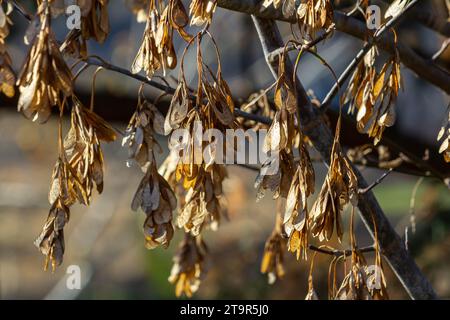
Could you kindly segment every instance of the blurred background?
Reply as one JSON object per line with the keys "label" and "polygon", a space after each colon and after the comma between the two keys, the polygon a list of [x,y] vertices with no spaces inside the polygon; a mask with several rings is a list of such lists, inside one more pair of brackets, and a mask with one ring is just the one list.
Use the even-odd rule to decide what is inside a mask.
{"label": "blurred background", "polygon": [[[66,230],[66,251],[63,264],[53,274],[42,270],[44,259],[33,244],[48,213],[49,206],[47,196],[52,171],[57,155],[57,122],[55,116],[44,126],[27,120],[15,111],[15,99],[6,100],[2,96],[0,105],[0,299],[152,299],[175,298],[174,290],[167,280],[172,264],[172,256],[182,235],[178,232],[168,249],[145,250],[141,229],[145,214],[130,211],[130,203],[142,176],[137,166],[126,168],[127,150],[121,147],[120,140],[103,146],[106,162],[104,191],[100,196],[96,195],[90,208],[75,205],[71,210],[71,220]],[[268,192],[263,200],[256,202],[256,192],[253,187],[256,173],[248,169],[232,166],[225,186],[230,219],[215,232],[207,231],[205,240],[209,248],[210,269],[194,299],[303,299],[306,294],[309,263],[297,260],[289,252],[285,255],[286,277],[271,286],[259,271],[265,241],[271,233],[275,219],[275,203]],[[426,178],[418,185],[418,177],[393,172],[374,192],[383,209],[401,236],[408,227],[408,248],[440,297],[450,298],[450,191],[438,180]],[[271,85],[273,80],[265,61],[250,17],[218,8],[211,30],[220,48],[224,75],[236,99],[246,100],[250,94]],[[395,126],[387,130],[386,134],[401,134],[407,145],[436,151],[436,137],[444,118],[449,99],[442,91],[417,78],[407,69],[403,68],[405,92],[401,93],[397,104],[398,118]],[[90,43],[89,50],[118,66],[129,68],[139,47],[144,26],[138,23],[123,1],[119,0],[109,4],[111,32],[105,44]],[[135,107],[139,82],[109,71],[102,71],[97,78],[95,111],[123,131]],[[339,75],[361,46],[362,42],[344,34],[336,33],[333,39],[318,47],[319,52]],[[299,75],[305,87],[312,90],[317,97],[322,99],[334,82],[329,73],[316,59],[305,56],[300,65]],[[399,27],[401,38],[413,45],[420,44],[421,54],[430,56],[438,50],[443,39],[418,24]],[[13,13],[14,26],[7,40],[15,71],[19,70],[28,50],[22,40],[27,24],[21,15]],[[316,263],[315,286],[320,298],[327,298],[327,275],[330,257],[318,255]],[[89,102],[93,66],[76,81],[76,93],[85,104]],[[71,265],[80,265],[82,273],[82,290],[66,289],[66,268]],[[388,277],[388,292],[392,298],[407,298],[406,293],[385,262],[385,271]],[[363,225],[357,220],[357,237],[360,246],[370,245],[371,241]],[[195,75],[195,58],[190,51],[186,58],[186,75]],[[59,19],[53,26],[58,38],[62,40],[67,32],[63,19]],[[379,177],[384,171],[365,168],[363,172],[369,183]],[[317,164],[316,190],[320,189],[327,168]],[[206,40],[204,56],[211,65],[215,64],[213,51]],[[178,75],[178,68],[168,74],[166,78],[173,86]],[[280,23],[280,29],[287,40],[290,33],[290,25]],[[345,138],[350,145],[358,140],[350,131]],[[176,47],[180,55],[185,45],[176,36]],[[416,233],[411,232],[411,213],[415,215]],[[411,198],[416,185],[415,208],[411,211]],[[33,1],[21,1],[33,13]],[[147,96],[156,96],[158,92],[148,89]],[[168,150],[164,150],[158,161],[162,161]],[[165,138],[161,137],[161,146],[167,146]],[[368,260],[374,261],[369,253]]]}

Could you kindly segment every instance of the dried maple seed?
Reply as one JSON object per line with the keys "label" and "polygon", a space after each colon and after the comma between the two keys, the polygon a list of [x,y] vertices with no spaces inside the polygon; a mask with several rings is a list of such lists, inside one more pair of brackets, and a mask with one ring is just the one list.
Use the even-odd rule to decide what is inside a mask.
{"label": "dried maple seed", "polygon": [[374,46],[366,55],[360,63],[351,78],[345,94],[345,103],[350,102],[349,113],[357,111],[356,119],[357,121],[357,128],[359,132],[368,134],[374,141],[375,146],[380,141],[385,128],[393,125],[396,117],[395,104],[399,91],[402,86],[400,67],[400,59],[397,50],[395,52],[383,66],[378,73],[375,66],[377,54],[377,50]]}
{"label": "dried maple seed", "polygon": [[311,228],[312,233],[315,237],[319,237],[319,241],[330,240],[335,228],[340,242],[343,234],[342,227],[341,214],[345,205],[350,202],[354,205],[357,203],[358,191],[357,179],[354,173],[351,165],[348,159],[343,155],[339,141],[341,120],[339,118],[332,150],[330,164],[326,178],[319,194],[311,210],[312,227]]}
{"label": "dried maple seed", "polygon": [[313,38],[316,32],[321,29],[326,29],[333,24],[333,8],[330,0],[302,0],[297,10],[297,16],[300,29],[303,35],[308,37]]}
{"label": "dried maple seed", "polygon": [[129,148],[129,165],[131,160],[135,160],[145,174],[136,192],[132,201],[131,207],[135,212],[139,207],[147,215],[143,227],[145,244],[148,249],[152,249],[161,246],[167,248],[174,234],[174,229],[172,223],[172,213],[177,207],[177,200],[173,191],[167,182],[157,171],[155,156],[155,148],[160,146],[156,143],[155,133],[163,134],[163,125],[164,119],[156,107],[145,99],[140,90],[137,109],[132,117],[127,129],[122,144]]}
{"label": "dried maple seed", "polygon": [[273,284],[276,280],[284,277],[285,271],[283,266],[284,256],[284,251],[286,247],[286,239],[283,237],[281,228],[282,220],[279,212],[277,215],[277,222],[274,230],[271,235],[267,240],[265,244],[264,252],[260,267],[261,273],[268,275],[268,280],[269,284]]}
{"label": "dried maple seed", "polygon": [[72,75],[61,54],[58,45],[50,28],[50,12],[49,8],[44,6],[39,17],[39,31],[34,40],[27,57],[26,61],[18,78],[17,84],[19,88],[20,95],[18,103],[18,110],[23,113],[26,117],[42,123],[46,122],[50,116],[52,107],[61,105],[61,96],[69,97],[72,93]]}
{"label": "dried maple seed", "polygon": [[215,11],[217,4],[217,0],[191,0],[190,9],[191,21],[191,25],[195,25],[200,26],[204,24],[210,24],[212,21],[212,17]]}
{"label": "dried maple seed", "polygon": [[181,243],[177,253],[173,260],[174,262],[169,279],[169,282],[175,285],[175,293],[178,298],[184,293],[187,297],[191,297],[197,291],[206,272],[206,258],[207,250],[206,246],[200,237],[194,237],[186,233],[184,240]]}

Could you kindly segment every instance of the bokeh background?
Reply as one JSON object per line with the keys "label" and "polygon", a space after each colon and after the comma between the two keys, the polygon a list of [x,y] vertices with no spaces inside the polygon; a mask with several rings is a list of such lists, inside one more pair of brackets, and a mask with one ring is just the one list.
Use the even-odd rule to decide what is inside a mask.
{"label": "bokeh background", "polygon": [[[167,280],[171,267],[173,254],[182,235],[177,233],[169,249],[145,250],[141,228],[144,218],[142,212],[131,212],[130,202],[142,176],[138,167],[126,167],[127,152],[118,141],[104,146],[106,163],[105,190],[100,196],[96,195],[90,208],[74,205],[66,234],[66,251],[63,265],[54,273],[42,271],[43,258],[33,244],[48,213],[47,195],[52,169],[57,156],[57,124],[56,116],[43,126],[27,120],[15,111],[15,101],[2,99],[0,105],[0,299],[153,299],[174,298],[174,290]],[[309,264],[286,253],[286,277],[270,286],[265,275],[260,274],[259,268],[265,241],[270,234],[275,220],[275,203],[269,194],[258,203],[253,185],[256,173],[244,168],[232,166],[225,186],[230,219],[216,232],[206,231],[205,240],[209,247],[210,271],[194,298],[205,299],[303,299],[306,295]],[[413,211],[410,199],[419,177],[393,173],[374,191],[382,207],[400,235],[408,228],[408,247],[423,271],[429,278],[440,297],[450,298],[450,199],[448,189],[438,181],[426,177],[418,187]],[[251,19],[247,16],[218,8],[211,31],[220,47],[225,76],[236,98],[246,99],[252,92],[269,86],[273,81],[262,54]],[[408,143],[425,145],[436,149],[436,139],[449,99],[442,92],[416,77],[408,69],[403,69],[405,92],[401,93],[397,105],[399,116],[394,130],[409,138]],[[129,68],[138,49],[144,25],[137,23],[122,0],[110,1],[111,34],[102,46],[90,42],[90,51],[117,65]],[[119,129],[124,129],[135,107],[139,82],[104,70],[97,78],[96,111]],[[359,49],[362,42],[338,33],[319,48],[319,53],[340,73]],[[305,87],[313,90],[316,96],[323,97],[333,82],[327,70],[316,59],[305,56],[300,66],[299,75]],[[440,46],[441,39],[422,26],[402,25],[400,29],[401,37],[412,44],[420,43],[424,55],[432,55]],[[7,42],[15,70],[19,70],[27,52],[22,40],[27,25],[20,15],[13,13],[14,26]],[[321,298],[327,298],[327,275],[330,257],[318,255],[315,275],[315,286]],[[82,290],[66,289],[66,268],[71,265],[80,265],[82,272]],[[76,91],[83,102],[88,103],[92,74],[96,70],[92,67],[77,80]],[[388,279],[388,290],[391,298],[407,298],[406,293],[385,262]],[[359,219],[356,230],[360,247],[372,243]],[[186,75],[195,74],[194,53],[188,53],[186,60]],[[53,27],[61,40],[67,32],[63,19],[59,19]],[[372,182],[384,172],[366,168],[363,174]],[[318,191],[326,171],[322,164],[316,166]],[[214,56],[205,41],[206,59],[214,66]],[[178,75],[178,69],[167,75],[166,79],[173,84]],[[283,36],[289,38],[290,26],[280,23]],[[32,13],[34,1],[21,1]],[[415,215],[416,231],[412,232],[411,213]],[[178,38],[176,45],[179,53],[185,48]],[[147,96],[155,96],[158,92],[148,89]],[[160,137],[161,145],[166,146],[165,138]],[[167,150],[157,159],[162,162]],[[348,240],[344,239],[343,245],[347,246]]]}

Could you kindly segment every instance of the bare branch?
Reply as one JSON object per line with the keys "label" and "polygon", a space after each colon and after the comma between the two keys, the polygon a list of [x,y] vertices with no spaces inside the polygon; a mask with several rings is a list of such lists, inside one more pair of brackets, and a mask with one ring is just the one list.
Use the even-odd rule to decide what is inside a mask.
{"label": "bare branch", "polygon": [[[343,256],[347,257],[351,255],[352,254],[352,250],[351,249],[343,250],[339,250],[331,248],[330,249],[326,249],[322,247],[318,247],[313,245],[309,245],[307,249],[321,253],[338,257]],[[361,248],[357,248],[355,249],[361,253],[375,252],[375,245],[365,247]]]}
{"label": "bare branch", "polygon": [[393,168],[391,168],[387,171],[374,182],[370,185],[367,187],[363,189],[359,189],[358,191],[361,195],[362,194],[366,193],[370,191],[382,182],[393,170]]}

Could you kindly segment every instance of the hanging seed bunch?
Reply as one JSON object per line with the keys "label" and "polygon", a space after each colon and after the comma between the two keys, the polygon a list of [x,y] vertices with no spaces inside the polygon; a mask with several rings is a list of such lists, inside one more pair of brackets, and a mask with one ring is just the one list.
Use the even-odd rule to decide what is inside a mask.
{"label": "hanging seed bunch", "polygon": [[122,141],[122,146],[128,147],[128,158],[127,166],[130,166],[134,160],[139,166],[143,172],[146,172],[149,166],[155,163],[155,151],[162,152],[162,150],[155,137],[156,134],[160,135],[164,135],[164,117],[154,104],[145,99],[141,88],[139,95],[137,108],[130,121],[126,130],[126,133]]}
{"label": "hanging seed bunch", "polygon": [[[218,226],[222,212],[221,205],[223,192],[222,184],[227,174],[225,165],[215,163],[219,156],[224,153],[217,141],[211,141],[209,145],[197,137],[196,132],[200,124],[203,130],[215,129],[225,134],[227,128],[234,128],[236,124],[234,118],[234,105],[230,90],[222,76],[219,52],[213,39],[218,59],[217,73],[213,74],[212,70],[203,63],[202,55],[200,46],[203,33],[199,33],[196,37],[197,41],[197,51],[198,87],[195,97],[191,96],[185,80],[183,61],[181,64],[179,84],[173,96],[165,122],[166,133],[176,129],[185,129],[189,134],[189,140],[184,142],[183,155],[179,158],[174,158],[177,163],[175,176],[177,181],[181,183],[186,191],[184,202],[177,220],[178,227],[184,227],[186,232],[191,232],[194,236],[198,235],[205,225],[214,229]],[[183,55],[183,60],[187,50],[194,40],[189,43]]]}
{"label": "hanging seed bunch", "polygon": [[206,24],[211,24],[213,15],[216,9],[217,4],[217,0],[192,0],[190,6],[191,25],[195,25],[200,26]]}
{"label": "hanging seed bunch", "polygon": [[356,111],[357,128],[359,132],[368,134],[374,141],[375,146],[380,141],[385,128],[393,125],[396,117],[395,104],[399,91],[402,86],[400,67],[400,59],[397,50],[395,52],[383,66],[378,73],[375,66],[377,55],[376,47],[373,47],[366,55],[357,68],[351,78],[347,89],[345,93],[345,103],[350,102],[349,112],[352,113]]}
{"label": "hanging seed bunch", "polygon": [[5,41],[7,36],[9,35],[10,25],[12,25],[12,21],[10,20],[9,16],[13,9],[10,3],[7,3],[6,12],[5,12],[2,0],[0,2],[0,93],[2,93],[6,96],[11,98],[15,95],[15,91],[14,87],[16,81],[14,72],[12,69],[12,61],[10,56],[8,53]]}
{"label": "hanging seed bunch", "polygon": [[385,279],[382,267],[381,256],[379,245],[377,237],[377,232],[375,227],[375,268],[376,266],[375,276],[369,273],[370,269],[363,254],[357,248],[353,225],[355,209],[353,206],[350,221],[350,240],[352,249],[351,258],[351,266],[350,270],[344,279],[340,287],[335,294],[333,291],[331,297],[338,300],[359,300],[388,299]]}
{"label": "hanging seed bunch", "polygon": [[138,73],[142,70],[144,70],[148,78],[151,78],[156,71],[162,68],[165,75],[166,69],[174,69],[177,64],[177,58],[173,43],[174,30],[177,30],[180,35],[186,40],[192,38],[183,30],[188,24],[189,18],[181,0],[171,0],[167,2],[156,0],[150,0],[148,3],[148,9],[146,19],[146,25],[141,46],[136,56],[131,69],[133,73]]}
{"label": "hanging seed bunch", "polygon": [[261,264],[261,273],[268,275],[268,280],[269,284],[275,283],[276,279],[280,279],[284,277],[285,273],[283,265],[284,257],[284,252],[286,245],[286,240],[279,231],[274,231],[270,237],[266,242],[263,257]]}
{"label": "hanging seed bunch", "polygon": [[107,7],[109,0],[96,0],[86,1],[82,0],[77,2],[82,3],[81,7],[82,12],[88,12],[85,16],[82,13],[81,30],[82,37],[85,41],[91,38],[100,43],[103,43],[106,39],[109,33],[110,29],[108,11]]}
{"label": "hanging seed bunch", "polygon": [[84,107],[76,97],[72,95],[71,127],[63,140],[62,137],[62,125],[60,119],[59,157],[54,169],[49,194],[49,201],[52,206],[49,215],[41,233],[34,243],[46,257],[45,270],[50,261],[53,270],[62,263],[64,251],[64,237],[63,228],[69,220],[70,213],[69,208],[76,202],[86,205],[90,204],[94,186],[100,194],[103,189],[103,156],[100,145],[100,141],[111,142],[117,138],[113,129],[101,118],[92,111]]}
{"label": "hanging seed bunch", "polygon": [[367,281],[366,270],[367,264],[365,259],[363,255],[357,250],[353,250],[351,260],[351,269],[344,279],[334,298],[334,299],[339,300],[368,300],[371,298],[369,290],[367,286]]}
{"label": "hanging seed bunch", "polygon": [[83,187],[81,190],[82,197],[78,197],[79,203],[89,205],[92,197],[92,192],[95,187],[100,194],[103,190],[103,170],[104,162],[103,155],[100,144],[101,141],[108,142],[113,142],[116,138],[116,134],[109,124],[89,109],[85,108],[77,98],[73,95],[72,102],[71,128],[64,140],[64,149],[71,168],[75,171]]}
{"label": "hanging seed bunch", "polygon": [[338,239],[341,241],[343,233],[342,229],[341,214],[345,205],[350,202],[355,206],[357,203],[358,189],[356,177],[347,158],[343,155],[339,141],[341,121],[341,118],[339,117],[332,149],[330,164],[325,181],[317,198],[311,210],[312,227],[311,230],[314,236],[319,237],[319,241],[330,240],[334,229],[336,229]]}
{"label": "hanging seed bunch", "polygon": [[300,28],[302,34],[307,37],[314,38],[315,34],[318,30],[325,29],[329,28],[333,23],[333,8],[330,0],[302,0],[297,10],[297,15],[298,21]]}
{"label": "hanging seed bunch", "polygon": [[[280,58],[279,75],[275,89],[275,103],[277,110],[271,125],[264,140],[263,151],[271,155],[267,161],[263,164],[254,186],[258,189],[258,198],[264,197],[264,190],[269,189],[275,192],[275,199],[279,196],[286,198],[288,195],[290,183],[297,169],[292,150],[295,145],[299,145],[301,152],[300,158],[304,159],[303,164],[309,163],[309,155],[304,144],[303,139],[299,139],[301,135],[296,124],[297,100],[296,92],[293,81],[286,75],[285,66],[285,54]],[[277,156],[278,160],[279,170],[274,174],[267,174],[273,165],[273,156]],[[307,182],[311,181],[310,176],[312,173],[312,181],[314,175],[313,170],[305,173],[309,177]],[[301,169],[309,170],[313,166],[309,166]]]}
{"label": "hanging seed bunch", "polygon": [[[44,270],[47,270],[49,262],[53,271],[62,263],[65,249],[64,234],[64,226],[68,223],[70,216],[70,212],[69,207],[65,206],[61,197],[58,197],[54,204],[52,206],[42,231],[38,238],[35,240],[35,244],[45,257]],[[65,178],[62,175],[61,178]]]}
{"label": "hanging seed bunch", "polygon": [[273,284],[277,279],[281,279],[285,276],[285,271],[283,266],[284,258],[284,253],[286,246],[286,239],[283,235],[282,224],[283,221],[282,216],[281,206],[280,204],[282,200],[278,198],[277,203],[278,207],[277,218],[274,230],[270,236],[266,241],[262,260],[260,269],[261,273],[268,275],[268,280],[269,284]]}
{"label": "hanging seed bunch", "polygon": [[173,260],[174,262],[169,279],[169,282],[175,285],[175,292],[177,297],[179,297],[183,294],[190,298],[198,289],[207,271],[207,262],[206,260],[207,248],[200,236],[194,237],[189,234],[185,234],[185,238],[180,245],[177,253]]}
{"label": "hanging seed bunch", "polygon": [[[308,216],[307,199],[314,191],[314,170],[299,125],[296,120],[297,108],[297,98],[294,82],[286,75],[285,66],[285,54],[280,58],[279,75],[275,89],[275,103],[277,107],[277,112],[265,140],[264,151],[273,154],[279,154],[279,169],[276,175],[265,175],[266,168],[264,163],[257,180],[256,185],[259,189],[258,195],[267,187],[275,192],[275,197],[281,196],[288,199],[283,221],[284,230],[289,238],[288,247],[290,251],[297,252],[297,257],[306,257],[308,230]],[[299,152],[299,160],[295,162],[292,149],[297,144]]]}
{"label": "hanging seed bunch", "polygon": [[[261,200],[265,195],[265,191],[269,190],[274,193],[273,198],[277,200],[280,196],[284,198],[288,197],[289,188],[292,178],[295,173],[296,167],[292,153],[283,150],[273,155],[278,158],[276,159],[270,157],[263,163],[254,184],[255,188],[257,191],[257,201]],[[278,166],[277,172],[273,172],[273,166]]]}
{"label": "hanging seed bunch", "polygon": [[283,224],[286,233],[289,237],[288,248],[290,252],[296,252],[297,259],[301,258],[306,259],[307,255],[309,226],[309,215],[307,203],[308,197],[314,193],[314,171],[308,152],[303,144],[301,144],[301,157],[297,165],[297,168],[293,177],[289,190]]}
{"label": "hanging seed bunch", "polygon": [[447,109],[447,115],[448,113],[447,119],[444,119],[443,124],[438,134],[437,140],[442,142],[439,149],[439,153],[443,153],[444,159],[447,163],[450,162],[450,104]]}
{"label": "hanging seed bunch", "polygon": [[132,117],[127,129],[122,144],[129,148],[129,161],[134,160],[140,167],[145,174],[132,201],[131,208],[136,211],[140,208],[147,215],[143,226],[146,248],[153,249],[159,246],[168,247],[173,236],[174,232],[172,221],[172,213],[177,207],[177,201],[175,195],[167,182],[158,172],[155,157],[155,151],[160,148],[155,138],[155,133],[164,134],[163,128],[164,118],[155,105],[148,102],[140,92],[137,109]]}
{"label": "hanging seed bunch", "polygon": [[72,82],[71,73],[64,60],[59,50],[59,48],[50,27],[50,11],[47,2],[42,2],[38,9],[38,16],[37,35],[33,38],[29,40],[33,43],[18,78],[17,85],[19,88],[20,95],[18,103],[18,110],[24,114],[25,116],[41,123],[45,123],[50,116],[52,107],[61,104],[62,97],[69,97],[72,93]]}

